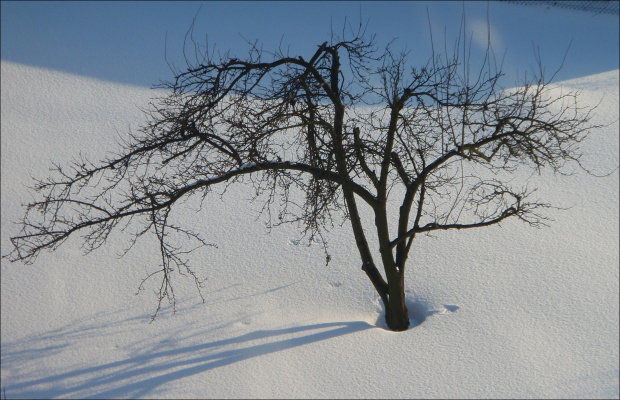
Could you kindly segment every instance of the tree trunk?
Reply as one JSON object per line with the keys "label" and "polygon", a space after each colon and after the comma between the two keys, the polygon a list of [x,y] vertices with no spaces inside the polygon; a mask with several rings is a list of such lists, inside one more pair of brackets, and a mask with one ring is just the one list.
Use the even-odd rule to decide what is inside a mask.
{"label": "tree trunk", "polygon": [[403,331],[408,329],[409,323],[408,311],[405,302],[404,281],[400,275],[396,282],[388,282],[389,288],[389,300],[386,306],[386,322],[390,330],[395,331]]}

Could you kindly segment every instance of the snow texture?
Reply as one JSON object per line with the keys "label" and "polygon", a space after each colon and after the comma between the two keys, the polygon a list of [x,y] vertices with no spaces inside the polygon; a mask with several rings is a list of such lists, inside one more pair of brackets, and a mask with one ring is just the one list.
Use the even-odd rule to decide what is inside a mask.
{"label": "snow texture", "polygon": [[[619,343],[618,126],[619,70],[566,82],[562,86],[581,89],[584,105],[600,103],[595,121],[611,124],[593,133],[586,145],[585,165],[606,177],[596,178],[579,171],[570,176],[520,176],[546,200],[566,210],[550,211],[554,220],[549,228],[535,229],[515,221],[484,229],[439,233],[433,238],[421,237],[413,247],[406,283],[412,329],[398,334],[385,329],[381,302],[360,267],[349,225],[338,226],[328,235],[332,261],[327,267],[321,244],[304,245],[293,225],[267,232],[263,219],[255,219],[261,204],[248,202],[252,188],[232,185],[220,198],[216,192],[200,211],[189,201],[177,217],[219,246],[193,256],[197,272],[206,278],[203,305],[188,279],[175,279],[180,302],[176,314],[166,307],[155,322],[149,323],[155,304],[155,280],[135,297],[139,282],[158,266],[156,244],[146,240],[121,259],[124,237],[116,237],[100,250],[83,257],[78,241],[68,241],[56,252],[42,254],[33,266],[1,261],[1,387],[5,398],[406,398],[619,398]],[[115,149],[115,131],[120,138],[144,122],[141,111],[158,92],[1,61],[2,253],[7,254],[22,211],[20,204],[29,201],[30,177],[45,177],[52,162],[64,163],[82,154],[96,160]]]}

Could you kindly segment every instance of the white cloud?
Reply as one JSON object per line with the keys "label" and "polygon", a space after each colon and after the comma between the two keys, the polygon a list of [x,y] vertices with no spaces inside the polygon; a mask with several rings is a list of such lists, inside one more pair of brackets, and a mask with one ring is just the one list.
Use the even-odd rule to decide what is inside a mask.
{"label": "white cloud", "polygon": [[467,27],[468,35],[471,35],[471,39],[474,45],[475,45],[484,51],[487,47],[490,34],[491,45],[495,51],[502,50],[504,46],[504,42],[500,31],[493,25],[484,20],[479,19],[468,21]]}

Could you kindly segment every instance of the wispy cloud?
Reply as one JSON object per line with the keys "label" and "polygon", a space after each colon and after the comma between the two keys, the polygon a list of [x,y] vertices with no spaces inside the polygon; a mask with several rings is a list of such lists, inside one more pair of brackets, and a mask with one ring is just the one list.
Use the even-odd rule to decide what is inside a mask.
{"label": "wispy cloud", "polygon": [[500,50],[504,48],[504,42],[500,31],[496,27],[485,20],[479,19],[475,19],[468,22],[467,30],[471,37],[473,44],[483,50],[486,49],[489,39],[492,46],[495,51]]}

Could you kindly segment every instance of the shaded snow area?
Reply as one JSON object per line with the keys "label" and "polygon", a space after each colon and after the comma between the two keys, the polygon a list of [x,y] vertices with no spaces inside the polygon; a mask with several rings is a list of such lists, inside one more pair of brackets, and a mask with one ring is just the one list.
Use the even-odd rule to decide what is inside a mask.
{"label": "shaded snow area", "polygon": [[[157,281],[153,280],[136,296],[138,285],[159,263],[156,243],[148,237],[123,258],[118,257],[128,238],[117,236],[96,252],[82,257],[79,240],[69,240],[55,253],[43,253],[32,266],[1,260],[1,384],[4,398],[337,398],[619,398],[618,179],[618,70],[562,83],[564,88],[581,89],[583,105],[600,103],[595,121],[611,125],[592,134],[585,145],[584,165],[604,177],[597,178],[576,170],[572,176],[522,175],[529,187],[537,187],[539,197],[565,209],[548,211],[554,220],[548,228],[536,229],[514,220],[484,229],[437,233],[434,237],[420,237],[413,246],[406,283],[412,328],[399,334],[384,330],[383,308],[370,282],[362,271],[349,225],[336,226],[328,236],[332,262],[326,267],[323,247],[301,238],[294,225],[277,228],[268,234],[263,218],[256,218],[262,204],[247,201],[252,195],[251,187],[231,186],[221,197],[215,191],[200,211],[191,201],[181,205],[174,217],[219,246],[194,253],[193,264],[205,283],[203,304],[190,279],[176,276],[177,312],[166,306],[154,322],[149,323],[156,306]],[[2,61],[1,69],[2,253],[10,251],[10,236],[17,234],[22,203],[30,201],[31,177],[46,178],[52,162],[65,163],[81,155],[97,161],[116,149],[116,141],[144,122],[142,111],[158,91],[108,83]]]}

